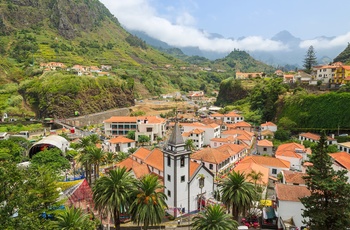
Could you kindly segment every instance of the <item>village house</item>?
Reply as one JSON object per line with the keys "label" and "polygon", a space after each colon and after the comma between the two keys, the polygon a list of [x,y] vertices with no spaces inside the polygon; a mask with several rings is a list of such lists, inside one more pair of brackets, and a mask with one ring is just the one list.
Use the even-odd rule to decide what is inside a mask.
{"label": "village house", "polygon": [[283,82],[286,83],[294,83],[295,82],[294,75],[295,74],[284,74],[283,77]]}
{"label": "village house", "polygon": [[232,123],[236,123],[242,121],[244,121],[244,117],[235,112],[232,111],[226,114],[215,113],[210,115],[210,118],[213,119],[219,120],[219,119],[224,121],[224,122],[228,124]]}
{"label": "village house", "polygon": [[345,170],[347,171],[346,175],[348,178],[347,182],[350,183],[350,154],[346,152],[339,152],[335,153],[331,153],[330,156],[332,157],[333,161],[333,166],[332,164],[333,169],[337,171],[341,170]]}
{"label": "village house", "polygon": [[338,64],[335,64],[331,65],[326,65],[314,68],[316,69],[316,79],[317,81],[321,81],[323,84],[327,84],[331,82],[334,79],[336,70],[339,66]]}
{"label": "village house", "polygon": [[201,129],[193,129],[192,131],[188,132],[181,133],[184,139],[185,143],[188,139],[190,139],[192,140],[194,145],[195,145],[196,149],[199,149],[203,147],[204,143],[204,141],[205,131]]}
{"label": "village house", "polygon": [[265,155],[272,156],[273,154],[273,143],[271,141],[267,140],[259,140],[257,143],[257,155]]}
{"label": "village house", "polygon": [[279,77],[283,77],[284,72],[281,70],[277,70],[273,73]]}
{"label": "village house", "polygon": [[66,69],[67,67],[64,63],[58,62],[51,62],[47,63],[40,63],[40,68],[42,69],[44,68],[46,70],[53,70],[62,69]]}
{"label": "village house", "polygon": [[[306,208],[304,206],[299,199],[311,195],[310,191],[308,190],[306,186],[291,185],[287,184],[275,183],[276,205],[276,210],[279,216],[278,227],[280,229],[292,229],[289,227],[296,227],[300,229],[304,226],[303,221],[308,219],[302,217],[302,210]],[[294,223],[294,225],[290,223]]]}
{"label": "village house", "polygon": [[231,158],[230,154],[226,152],[225,153],[218,150],[218,149],[208,147],[193,153],[191,156],[191,160],[197,163],[203,163],[205,167],[207,167],[212,172],[216,175],[217,173],[221,172],[229,167]]}
{"label": "village house", "polygon": [[125,137],[123,136],[117,136],[117,137],[107,140],[102,144],[102,148],[106,151],[116,153],[120,152],[124,152],[127,153],[130,148],[135,148],[136,146],[136,141]]}
{"label": "village house", "polygon": [[210,140],[213,138],[220,137],[220,125],[213,123],[206,125],[202,123],[196,122],[192,123],[182,123],[180,124],[180,128],[182,132],[190,132],[196,129],[204,130],[204,136],[203,145],[210,145]]}
{"label": "village house", "polygon": [[299,172],[287,170],[282,170],[281,173],[283,178],[282,181],[283,184],[291,185],[295,185],[306,186],[305,184],[305,180],[302,178],[308,174],[300,172]]}
{"label": "village house", "polygon": [[230,164],[235,163],[236,163],[240,160],[247,155],[247,148],[244,146],[231,143],[229,144],[225,144],[218,147],[216,149],[224,153],[228,153],[230,156]]}
{"label": "village house", "polygon": [[277,178],[277,175],[283,170],[289,170],[290,168],[290,163],[287,161],[280,159],[272,157],[264,156],[258,156],[254,155],[252,156],[248,156],[242,159],[240,163],[244,163],[253,162],[259,165],[269,168],[269,176],[273,178]]}
{"label": "village house", "polygon": [[290,167],[291,169],[300,170],[301,172],[303,161],[308,161],[308,155],[311,154],[311,150],[309,148],[305,148],[302,144],[294,143],[287,143],[279,146],[276,151],[275,156],[276,158],[290,162]]}
{"label": "village house", "polygon": [[[212,138],[210,141],[210,147],[215,148],[219,147],[220,146],[225,144],[236,143],[236,138],[232,136],[229,136],[225,138]],[[238,144],[238,141],[237,142]]]}
{"label": "village house", "polygon": [[104,121],[105,135],[111,137],[120,136],[126,136],[129,131],[135,131],[135,139],[137,142],[140,135],[145,135],[149,137],[151,143],[156,143],[158,140],[158,138],[163,138],[165,134],[166,130],[166,123],[165,119],[155,116],[141,116],[137,117],[121,116],[114,116]]}
{"label": "village house", "polygon": [[202,91],[189,91],[188,95],[186,96],[192,100],[199,100],[203,99],[204,96],[204,92]]}
{"label": "village house", "polygon": [[[303,133],[299,134],[299,135],[298,139],[301,141],[308,141],[316,143],[318,143],[319,139],[320,139],[320,135],[308,132],[307,133]],[[333,138],[335,137],[334,136],[332,137],[327,136],[327,142],[326,140],[327,145],[337,144],[337,140]]]}
{"label": "village house", "polygon": [[244,130],[249,132],[253,132],[254,130],[254,129],[251,124],[248,123],[244,121],[242,121],[235,123],[231,124],[227,124],[226,127],[227,130],[231,130],[235,129]]}
{"label": "village house", "polygon": [[230,136],[231,136],[235,139],[235,143],[240,144],[242,144],[247,146],[250,148],[252,145],[254,141],[255,137],[254,133],[243,130],[228,130],[222,132],[221,135],[222,138],[227,138]]}
{"label": "village house", "polygon": [[272,132],[276,132],[277,130],[277,125],[272,122],[264,122],[266,123],[262,123],[260,126],[260,130],[261,132],[266,131],[268,130]]}
{"label": "village house", "polygon": [[346,152],[350,154],[350,142],[344,142],[342,143],[338,143],[337,146],[340,151]]}
{"label": "village house", "polygon": [[258,139],[262,140],[265,139],[273,139],[274,137],[274,132],[273,132],[269,130],[263,130],[265,131],[261,131],[259,134]]}

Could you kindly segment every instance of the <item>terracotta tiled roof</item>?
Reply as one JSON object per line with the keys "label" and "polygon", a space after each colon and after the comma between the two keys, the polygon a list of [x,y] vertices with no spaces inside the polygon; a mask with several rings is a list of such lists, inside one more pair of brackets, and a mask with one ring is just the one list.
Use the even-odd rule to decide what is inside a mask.
{"label": "terracotta tiled roof", "polygon": [[278,126],[272,122],[267,122],[260,125],[263,127],[268,126]]}
{"label": "terracotta tiled roof", "polygon": [[240,127],[252,127],[251,124],[248,123],[244,121],[242,121],[232,124],[227,124],[227,127],[234,129]]}
{"label": "terracotta tiled roof", "polygon": [[306,149],[303,145],[296,143],[287,143],[279,146],[276,151],[276,156],[282,156],[298,158],[302,158],[301,152],[299,155],[298,151],[305,152],[303,153],[308,153],[308,149]]}
{"label": "terracotta tiled roof", "polygon": [[152,150],[146,158],[144,162],[149,165],[161,171],[163,171],[164,162],[163,159],[163,154],[161,150],[157,148],[156,148]]}
{"label": "terracotta tiled roof", "polygon": [[190,177],[192,177],[195,172],[200,166],[200,164],[192,161],[190,161]]}
{"label": "terracotta tiled roof", "polygon": [[106,123],[113,123],[111,122],[117,123],[126,122],[131,123],[135,123],[137,122],[137,118],[136,117],[124,116],[114,116],[104,121]]}
{"label": "terracotta tiled roof", "polygon": [[229,130],[222,132],[222,134],[227,135],[244,135],[252,137],[254,136],[254,133],[253,132],[249,132],[245,130],[241,130],[235,129],[233,130]]}
{"label": "terracotta tiled roof", "polygon": [[272,157],[264,156],[247,156],[240,162],[249,162],[251,161],[257,164],[259,164],[265,166],[269,166],[283,168],[290,168],[290,162],[280,159]]}
{"label": "terracotta tiled roof", "polygon": [[266,185],[268,184],[269,174],[269,169],[261,165],[255,164],[257,163],[252,162],[242,163],[242,162],[238,164],[234,169],[235,172],[244,172],[245,176],[247,177],[246,180],[251,182],[254,183],[254,181],[250,180],[252,179],[246,176],[253,171],[254,171],[257,173],[261,172],[263,174],[261,179],[257,181],[257,184]]}
{"label": "terracotta tiled roof", "polygon": [[128,158],[124,160],[116,165],[116,167],[126,167],[128,171],[133,171],[135,175],[135,177],[139,179],[145,175],[150,173],[148,166],[145,164],[141,164],[136,161],[135,162],[132,158]]}
{"label": "terracotta tiled roof", "polygon": [[195,129],[191,131],[193,132],[191,133],[196,134],[200,134],[206,131],[203,130],[201,129]]}
{"label": "terracotta tiled roof", "polygon": [[231,156],[227,153],[220,152],[220,151],[214,148],[212,148],[208,147],[194,153],[191,156],[192,159],[199,160],[210,163],[217,164],[218,164],[224,161],[230,157]]}
{"label": "terracotta tiled roof", "polygon": [[198,122],[194,122],[192,123],[180,123],[180,126],[184,126],[182,127],[188,126],[201,127],[205,127],[206,125],[202,123]]}
{"label": "terracotta tiled roof", "polygon": [[136,123],[138,119],[139,120],[148,120],[148,123],[152,124],[153,123],[164,123],[165,121],[165,119],[155,116],[130,117],[131,116],[114,116],[104,121],[106,123],[113,123],[111,122],[118,123],[125,122],[132,123]]}
{"label": "terracotta tiled roof", "polygon": [[206,118],[200,121],[202,122],[202,123],[207,125],[210,124],[214,123],[220,125],[224,124],[225,122],[220,119],[214,119]]}
{"label": "terracotta tiled roof", "polygon": [[261,135],[264,136],[274,136],[274,132],[273,132],[270,130],[265,130],[261,132]]}
{"label": "terracotta tiled roof", "polygon": [[246,149],[244,146],[235,144],[225,144],[221,146],[220,146],[217,148],[216,149],[224,153],[228,153],[230,156],[234,156],[234,155],[238,154]]}
{"label": "terracotta tiled roof", "polygon": [[273,143],[271,141],[267,140],[263,139],[265,140],[259,140],[257,144],[258,146],[273,147]]}
{"label": "terracotta tiled roof", "polygon": [[229,136],[225,138],[214,138],[210,139],[210,141],[219,142],[229,143],[233,143],[235,140],[236,139],[232,136]]}
{"label": "terracotta tiled roof", "polygon": [[142,160],[143,161],[145,160],[151,151],[145,148],[141,147],[135,151],[132,155],[133,156],[134,156]]}
{"label": "terracotta tiled roof", "polygon": [[295,171],[283,170],[283,173],[286,183],[295,184],[305,184],[305,180],[301,177],[306,176],[306,173],[296,172]]}
{"label": "terracotta tiled roof", "polygon": [[336,153],[333,153],[329,155],[338,163],[348,170],[350,170],[350,154],[345,152],[340,152]]}
{"label": "terracotta tiled roof", "polygon": [[[308,132],[306,133],[302,133],[298,135],[300,136],[311,139],[317,141],[319,141],[320,137],[320,135]],[[335,140],[334,138],[328,137],[327,136],[327,140]]]}
{"label": "terracotta tiled roof", "polygon": [[189,137],[191,134],[191,132],[183,132],[182,135],[184,137]]}
{"label": "terracotta tiled roof", "polygon": [[300,202],[300,198],[301,198],[312,195],[311,194],[309,190],[308,190],[306,186],[290,185],[277,183],[275,187],[275,190],[277,198],[282,201],[289,201]]}
{"label": "terracotta tiled roof", "polygon": [[122,143],[131,143],[136,141],[122,136],[118,136],[114,138],[113,138],[107,141],[113,144]]}

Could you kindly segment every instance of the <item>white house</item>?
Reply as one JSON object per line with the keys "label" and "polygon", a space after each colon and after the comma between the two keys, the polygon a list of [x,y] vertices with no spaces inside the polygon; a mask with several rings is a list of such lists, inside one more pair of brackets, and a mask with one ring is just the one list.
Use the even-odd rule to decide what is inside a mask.
{"label": "white house", "polygon": [[272,156],[273,154],[273,143],[271,141],[267,140],[259,140],[257,143],[257,154],[260,155],[267,155]]}
{"label": "white house", "polygon": [[290,185],[277,183],[275,186],[276,200],[276,210],[279,215],[278,229],[282,229],[282,226],[286,226],[285,225],[284,221],[292,219],[295,227],[298,227],[300,230],[302,226],[306,226],[303,224],[303,220],[309,220],[302,217],[302,210],[306,208],[304,206],[299,199],[311,195],[310,191],[308,190],[306,186]]}
{"label": "white house", "polygon": [[244,121],[244,117],[241,115],[235,112],[232,111],[226,114],[215,113],[211,115],[210,116],[211,119],[220,119],[224,121],[224,122],[229,124],[230,123],[236,123],[242,121]]}
{"label": "white house", "polygon": [[221,136],[223,138],[227,138],[230,136],[231,136],[235,139],[235,143],[242,144],[244,144],[250,147],[251,147],[254,141],[255,137],[254,133],[253,132],[249,132],[245,130],[229,130],[221,132]]}
{"label": "white house", "polygon": [[210,147],[215,148],[219,147],[220,146],[225,144],[236,143],[236,138],[232,136],[229,136],[225,138],[212,138],[210,141]]}
{"label": "white house", "polygon": [[340,151],[346,152],[350,154],[350,142],[344,142],[342,143],[338,143],[337,146]]}
{"label": "white house", "polygon": [[199,163],[203,163],[209,170],[215,174],[226,169],[228,166],[229,168],[231,158],[230,154],[226,152],[222,152],[217,149],[208,147],[193,153],[190,158],[195,162]]}
{"label": "white house", "polygon": [[322,81],[322,83],[326,84],[328,83],[334,78],[336,69],[337,69],[337,66],[330,65],[327,65],[323,66],[319,66],[321,67],[317,68],[316,75],[316,80],[318,81]]}
{"label": "white house", "polygon": [[204,141],[205,131],[201,129],[195,129],[189,132],[184,132],[182,135],[184,139],[185,143],[188,139],[190,139],[192,140],[194,145],[195,145],[196,149],[199,149],[203,147],[204,143]]}
{"label": "white house", "polygon": [[260,156],[254,155],[252,156],[248,156],[242,159],[240,163],[244,163],[253,162],[255,163],[263,166],[269,168],[269,176],[275,177],[276,178],[279,173],[283,170],[289,170],[290,168],[290,163],[287,161],[280,159],[272,157],[266,156]]}
{"label": "white house", "polygon": [[276,132],[277,130],[277,125],[272,122],[265,122],[267,123],[262,123],[260,126],[260,131],[264,131],[269,130],[273,132]]}
{"label": "white house", "polygon": [[104,121],[105,135],[111,137],[120,136],[125,136],[130,131],[135,131],[135,139],[137,142],[140,135],[145,135],[149,137],[151,143],[156,143],[158,138],[163,138],[165,134],[166,130],[166,123],[165,119],[155,116],[142,116],[138,117],[120,116],[114,116]]}
{"label": "white house", "polygon": [[307,148],[306,149],[303,145],[296,143],[287,143],[279,146],[276,151],[275,156],[276,158],[284,160],[290,162],[291,168],[294,169],[298,170],[302,170],[302,162],[308,160],[308,155],[311,154],[311,150]]}
{"label": "white house", "polygon": [[105,151],[117,153],[115,152],[129,152],[127,151],[131,148],[135,148],[136,146],[136,141],[122,136],[118,136],[109,140],[106,140],[102,146],[102,147]]}
{"label": "white house", "polygon": [[345,152],[336,152],[338,153],[333,153],[329,155],[333,158],[333,164],[332,166],[336,171],[341,170],[346,170],[347,172],[346,176],[348,177],[348,183],[350,183],[350,154]]}
{"label": "white house", "polygon": [[[320,139],[320,135],[308,132],[307,133],[303,133],[299,134],[299,135],[298,139],[301,141],[308,141],[316,143],[318,143],[319,139]],[[333,137],[331,137],[327,136],[327,142],[326,140],[327,145],[337,144],[337,140]]]}
{"label": "white house", "polygon": [[195,123],[182,123],[180,124],[182,133],[183,132],[190,132],[196,129],[204,130],[204,136],[203,145],[209,145],[212,138],[215,138],[220,137],[220,125],[219,125],[215,123],[207,124],[207,125],[197,122],[193,122]]}
{"label": "white house", "polygon": [[305,180],[302,178],[308,174],[300,172],[299,172],[287,170],[282,170],[281,173],[283,177],[283,179],[282,183],[285,184],[292,185],[296,185],[305,186]]}

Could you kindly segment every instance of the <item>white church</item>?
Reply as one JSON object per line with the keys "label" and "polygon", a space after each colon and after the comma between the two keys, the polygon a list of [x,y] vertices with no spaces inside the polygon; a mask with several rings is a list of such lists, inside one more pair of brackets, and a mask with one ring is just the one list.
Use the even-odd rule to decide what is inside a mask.
{"label": "white church", "polygon": [[208,202],[210,198],[213,198],[214,186],[214,174],[202,164],[192,161],[190,157],[191,151],[187,150],[178,124],[176,123],[167,144],[162,151],[163,153],[163,171],[164,185],[165,187],[164,192],[167,196],[168,213],[176,217],[202,209]]}

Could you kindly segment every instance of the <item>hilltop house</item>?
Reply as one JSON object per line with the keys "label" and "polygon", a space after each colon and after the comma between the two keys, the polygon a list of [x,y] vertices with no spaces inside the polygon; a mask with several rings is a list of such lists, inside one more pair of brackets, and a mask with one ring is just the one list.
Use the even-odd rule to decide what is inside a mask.
{"label": "hilltop house", "polygon": [[[301,141],[308,141],[316,143],[318,143],[319,139],[320,139],[320,135],[308,132],[307,133],[303,133],[299,134],[299,138],[297,138]],[[327,145],[337,144],[337,140],[335,139],[333,138],[335,137],[330,137],[328,136],[326,141]]]}
{"label": "hilltop house", "polygon": [[259,140],[257,143],[257,154],[260,155],[267,155],[272,156],[273,154],[273,143],[271,141],[267,140]]}
{"label": "hilltop house", "polygon": [[265,122],[267,123],[262,123],[260,126],[260,131],[262,132],[268,130],[270,130],[272,132],[276,132],[277,130],[277,125],[272,122]]}
{"label": "hilltop house", "polygon": [[290,162],[291,168],[297,170],[302,170],[302,162],[308,160],[308,154],[311,154],[311,150],[309,148],[305,148],[303,145],[296,143],[287,143],[279,146],[276,151],[275,156],[276,158],[284,160]]}
{"label": "hilltop house", "polygon": [[226,114],[215,113],[211,115],[210,116],[211,119],[220,119],[224,121],[224,122],[229,124],[232,123],[236,123],[244,120],[244,117],[235,112],[232,111]]}

